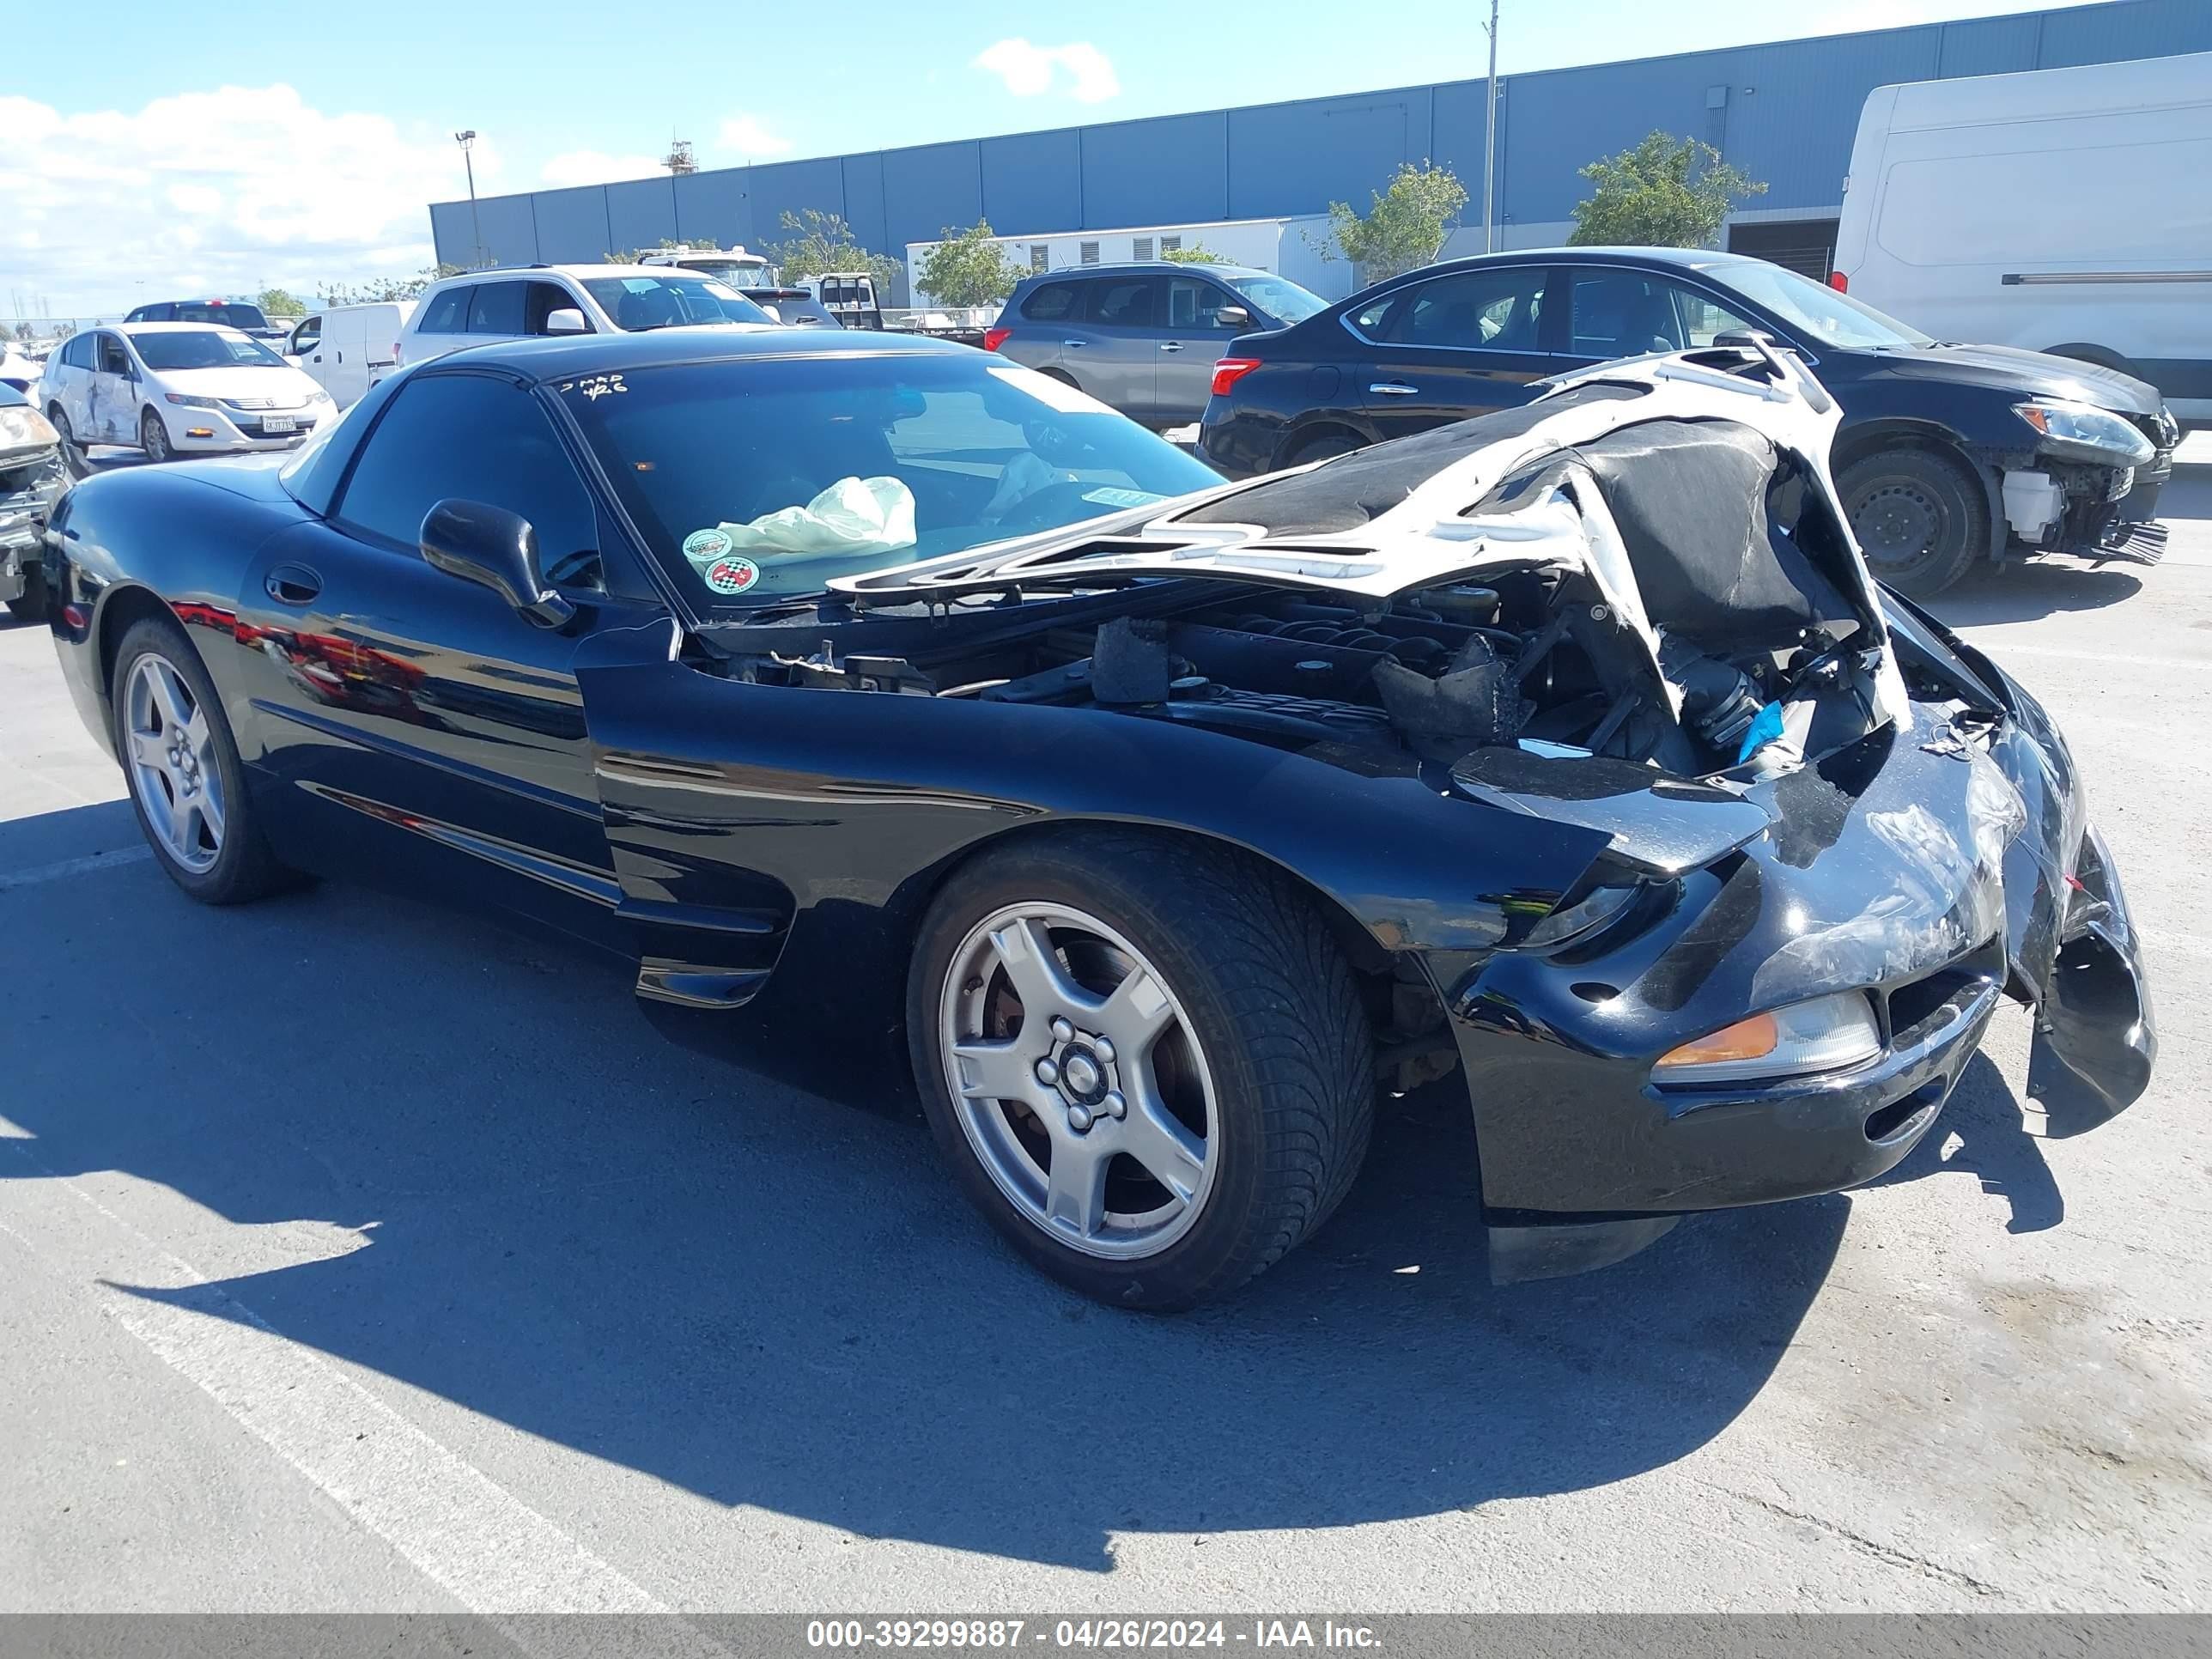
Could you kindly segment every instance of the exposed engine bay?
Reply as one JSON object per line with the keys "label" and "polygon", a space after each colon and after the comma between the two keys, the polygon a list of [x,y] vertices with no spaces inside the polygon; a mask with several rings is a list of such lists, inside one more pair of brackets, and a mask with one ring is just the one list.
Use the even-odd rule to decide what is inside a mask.
{"label": "exposed engine bay", "polygon": [[[1418,511],[1443,474],[1417,440],[1331,462],[1330,507],[1316,511],[1291,474],[1127,537],[1102,537],[1025,559],[1010,587],[1004,564],[922,580],[889,575],[882,601],[933,596],[945,648],[894,658],[775,656],[755,674],[772,682],[1079,707],[1201,726],[1279,746],[1388,750],[1445,764],[1486,746],[1513,746],[1539,756],[1605,756],[1692,777],[1735,769],[1771,775],[1856,738],[1905,707],[1864,571],[1808,453],[1745,422],[1616,419],[1572,447],[1537,447],[1444,517]],[[1206,581],[1131,587],[1128,613],[958,649],[959,617],[1034,609],[1052,592],[1083,593],[1077,575],[1176,562]],[[1355,523],[1341,513],[1365,466],[1384,507]],[[1401,520],[1403,551],[1374,532]],[[1386,465],[1407,468],[1410,487],[1381,473]],[[1255,580],[1291,566],[1298,581]],[[1361,581],[1325,580],[1332,564]],[[1374,591],[1401,570],[1406,586]]]}

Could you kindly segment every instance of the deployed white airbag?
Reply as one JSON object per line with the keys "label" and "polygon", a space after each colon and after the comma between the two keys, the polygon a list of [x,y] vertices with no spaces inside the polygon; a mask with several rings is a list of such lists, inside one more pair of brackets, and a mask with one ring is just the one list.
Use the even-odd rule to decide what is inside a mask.
{"label": "deployed white airbag", "polygon": [[828,487],[806,503],[778,509],[742,523],[726,522],[709,531],[695,532],[685,539],[684,554],[702,574],[733,553],[770,562],[896,550],[913,546],[916,539],[915,498],[909,488],[896,477],[848,477]]}

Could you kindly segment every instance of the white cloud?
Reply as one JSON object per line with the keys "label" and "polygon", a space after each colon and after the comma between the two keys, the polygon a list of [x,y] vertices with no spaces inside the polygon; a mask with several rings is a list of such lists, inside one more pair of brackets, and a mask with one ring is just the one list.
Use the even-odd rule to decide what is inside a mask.
{"label": "white cloud", "polygon": [[973,64],[999,76],[1009,92],[1018,97],[1034,97],[1054,89],[1065,72],[1066,93],[1079,102],[1098,102],[1117,96],[1121,88],[1113,64],[1104,53],[1089,42],[1074,42],[1058,46],[1041,46],[1018,36],[999,40],[975,58]]}
{"label": "white cloud", "polygon": [[771,131],[757,118],[749,114],[740,114],[721,121],[717,136],[717,149],[741,160],[785,155],[795,148],[792,140]]}
{"label": "white cloud", "polygon": [[617,155],[585,149],[562,153],[549,159],[539,170],[542,183],[556,187],[599,184],[660,176],[666,172],[663,163],[656,158],[641,155]]}
{"label": "white cloud", "polygon": [[[404,130],[381,115],[323,112],[307,105],[292,87],[281,84],[184,94],[154,100],[137,111],[62,111],[23,97],[0,96],[0,266],[15,294],[44,297],[56,315],[115,312],[141,300],[198,291],[245,294],[270,283],[307,295],[321,283],[410,272],[432,262],[427,204],[465,193],[461,160],[449,133]],[[473,156],[480,191],[498,178],[496,150],[479,140]]]}

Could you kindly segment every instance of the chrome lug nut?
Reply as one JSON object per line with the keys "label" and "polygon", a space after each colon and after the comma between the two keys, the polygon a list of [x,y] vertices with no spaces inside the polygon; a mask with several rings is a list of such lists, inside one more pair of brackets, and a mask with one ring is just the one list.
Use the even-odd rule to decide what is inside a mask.
{"label": "chrome lug nut", "polygon": [[1110,1065],[1115,1061],[1117,1053],[1110,1039],[1101,1036],[1093,1046],[1095,1054],[1101,1062]]}
{"label": "chrome lug nut", "polygon": [[1050,1030],[1056,1042],[1064,1043],[1071,1040],[1074,1033],[1074,1028],[1066,1018],[1056,1018],[1051,1022]]}
{"label": "chrome lug nut", "polygon": [[1124,1097],[1118,1091],[1109,1091],[1099,1103],[1098,1110],[1103,1115],[1121,1121],[1126,1117],[1127,1107]]}
{"label": "chrome lug nut", "polygon": [[1060,1070],[1056,1063],[1048,1057],[1037,1061],[1035,1069],[1035,1074],[1039,1081],[1048,1086],[1055,1085],[1059,1080]]}
{"label": "chrome lug nut", "polygon": [[1068,1120],[1072,1127],[1079,1133],[1086,1132],[1094,1121],[1091,1110],[1080,1105],[1073,1105],[1069,1108]]}

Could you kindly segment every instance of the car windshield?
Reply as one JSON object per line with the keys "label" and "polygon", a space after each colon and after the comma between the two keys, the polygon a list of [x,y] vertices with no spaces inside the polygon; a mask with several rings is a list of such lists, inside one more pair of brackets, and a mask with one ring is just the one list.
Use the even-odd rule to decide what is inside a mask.
{"label": "car windshield", "polygon": [[874,571],[1139,507],[1219,483],[1219,477],[1186,453],[1060,382],[974,351],[952,355],[800,356],[649,368],[556,383],[639,528],[696,605],[714,605],[817,592],[830,578]]}
{"label": "car windshield", "polygon": [[583,284],[603,309],[624,331],[643,331],[668,326],[749,323],[768,324],[772,321],[758,307],[724,283],[710,276],[672,273],[590,278]]}
{"label": "car windshield", "polygon": [[1713,270],[1706,273],[1807,332],[1812,341],[1843,349],[1921,347],[1934,344],[1933,339],[1858,301],[1784,267],[1757,260]]}
{"label": "car windshield", "polygon": [[131,342],[149,369],[159,371],[242,367],[287,367],[283,359],[260,343],[230,331],[210,328],[132,334]]}
{"label": "car windshield", "polygon": [[1268,315],[1285,324],[1299,323],[1325,309],[1328,303],[1295,283],[1273,276],[1232,276],[1226,278],[1230,284]]}
{"label": "car windshield", "polygon": [[173,321],[213,324],[239,329],[266,329],[269,325],[267,318],[258,307],[251,304],[208,301],[204,302],[179,302],[174,306]]}
{"label": "car windshield", "polygon": [[718,280],[739,289],[772,287],[766,262],[733,258],[722,259],[686,257],[681,268],[702,276]]}

